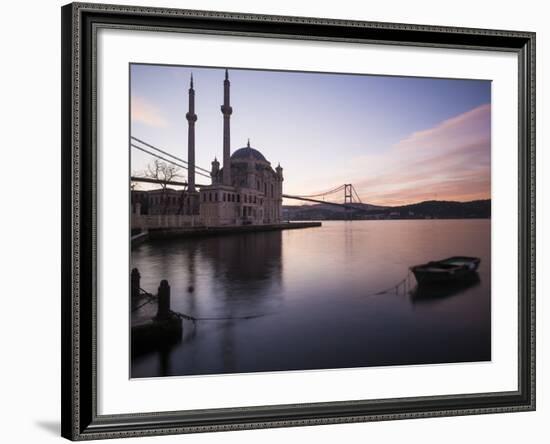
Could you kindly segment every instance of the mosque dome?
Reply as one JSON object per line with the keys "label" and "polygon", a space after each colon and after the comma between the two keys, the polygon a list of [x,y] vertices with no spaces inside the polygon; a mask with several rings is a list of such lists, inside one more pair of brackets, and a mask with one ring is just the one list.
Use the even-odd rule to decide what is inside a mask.
{"label": "mosque dome", "polygon": [[257,161],[268,162],[262,153],[256,149],[250,146],[249,142],[247,146],[236,150],[231,156],[231,160],[247,160],[252,159]]}

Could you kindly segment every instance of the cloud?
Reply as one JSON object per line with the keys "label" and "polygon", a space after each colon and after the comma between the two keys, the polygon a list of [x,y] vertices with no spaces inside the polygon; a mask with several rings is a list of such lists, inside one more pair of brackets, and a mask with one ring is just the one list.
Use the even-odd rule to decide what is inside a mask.
{"label": "cloud", "polygon": [[444,149],[474,141],[490,132],[490,126],[491,104],[484,104],[464,113],[446,120],[432,128],[425,130],[416,132],[399,142],[396,146],[400,150],[413,149],[418,149],[422,150],[433,149]]}
{"label": "cloud", "polygon": [[465,201],[490,198],[491,134],[491,104],[485,104],[442,122],[434,127],[413,133],[395,144],[388,152],[372,156],[363,156],[358,163],[362,170],[361,177],[368,177],[353,182],[363,201],[383,205],[398,205],[432,199]]}
{"label": "cloud", "polygon": [[131,117],[132,123],[141,123],[146,125],[160,128],[164,128],[168,126],[168,123],[162,115],[161,111],[155,105],[150,103],[142,97],[136,96],[132,96],[131,101]]}

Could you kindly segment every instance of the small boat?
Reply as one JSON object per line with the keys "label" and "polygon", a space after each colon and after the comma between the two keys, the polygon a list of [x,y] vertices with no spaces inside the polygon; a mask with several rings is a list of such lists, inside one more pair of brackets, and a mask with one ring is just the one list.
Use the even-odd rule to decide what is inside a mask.
{"label": "small boat", "polygon": [[481,261],[478,257],[453,256],[439,261],[433,261],[423,264],[414,266],[410,268],[416,279],[419,284],[425,284],[453,282],[470,279],[477,274],[477,270]]}

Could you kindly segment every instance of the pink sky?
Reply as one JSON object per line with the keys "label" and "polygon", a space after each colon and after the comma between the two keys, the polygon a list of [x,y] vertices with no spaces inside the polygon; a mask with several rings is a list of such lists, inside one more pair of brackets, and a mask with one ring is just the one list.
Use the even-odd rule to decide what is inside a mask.
{"label": "pink sky", "polygon": [[[353,183],[363,202],[382,205],[399,205],[434,199],[463,201],[491,198],[491,83],[485,80],[443,79],[230,69],[232,114],[231,121],[231,151],[245,146],[248,139],[274,166],[280,163],[284,170],[283,193],[291,195],[310,195],[348,183]],[[193,71],[196,93],[196,164],[208,170],[214,157],[222,158],[222,117],[220,111],[224,74],[224,69],[132,64],[131,91],[131,134],[183,159],[187,157],[187,113],[189,78]],[[151,161],[151,155],[132,149],[132,171],[143,172]],[[344,201],[344,192],[328,197],[334,201]],[[299,201],[285,200],[284,204],[299,204]]]}
{"label": "pink sky", "polygon": [[431,128],[413,133],[382,153],[362,156],[353,160],[362,177],[357,179],[354,184],[363,201],[374,204],[385,205],[398,205],[427,200],[449,200],[466,201],[490,198],[491,192],[490,176],[491,144],[490,134],[491,122],[491,105],[485,104],[443,122]]}

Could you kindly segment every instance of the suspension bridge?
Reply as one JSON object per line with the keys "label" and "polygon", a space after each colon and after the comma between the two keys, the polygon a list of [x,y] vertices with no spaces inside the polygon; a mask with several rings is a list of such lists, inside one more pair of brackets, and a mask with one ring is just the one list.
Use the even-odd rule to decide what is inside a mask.
{"label": "suspension bridge", "polygon": [[[286,199],[295,200],[312,203],[322,204],[340,207],[352,212],[367,212],[368,210],[362,206],[363,203],[356,190],[353,184],[348,183],[312,194],[282,194],[282,197]],[[141,139],[131,136],[130,146],[134,149],[142,152],[157,159],[182,169],[188,170],[189,166],[187,161]],[[187,181],[167,180],[165,181],[150,177],[146,177],[131,175],[131,182],[137,182],[163,184],[183,187],[185,190],[188,185]],[[211,180],[210,171],[195,165],[195,174],[200,178]],[[209,185],[197,183],[195,186],[199,188]],[[341,200],[340,201],[328,200],[329,198]]]}

